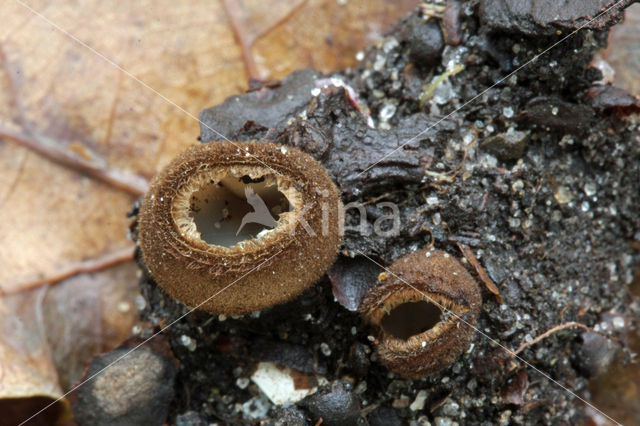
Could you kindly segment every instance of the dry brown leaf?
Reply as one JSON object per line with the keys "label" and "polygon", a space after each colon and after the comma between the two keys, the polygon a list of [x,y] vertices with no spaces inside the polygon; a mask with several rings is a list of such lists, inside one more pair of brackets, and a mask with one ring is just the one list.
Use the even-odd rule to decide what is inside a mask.
{"label": "dry brown leaf", "polygon": [[625,19],[623,23],[612,28],[609,37],[609,47],[602,52],[602,57],[612,66],[615,71],[615,76],[613,83],[617,86],[623,88],[636,96],[640,96],[640,33],[637,28],[640,28],[640,4],[636,4],[629,7],[625,10]]}
{"label": "dry brown leaf", "polygon": [[[295,69],[314,65],[323,71],[354,64],[354,54],[415,5],[415,0],[391,4],[383,0],[338,2],[334,0],[213,2],[200,0],[186,3],[163,1],[132,2],[116,8],[105,2],[84,3],[81,8],[72,2],[29,1],[27,5],[47,18],[50,24],[17,2],[2,2],[0,14],[9,18],[0,30],[0,114],[7,119],[0,123],[1,189],[0,234],[5,242],[0,253],[0,290],[13,292],[73,268],[73,264],[118,252],[128,245],[125,235],[127,206],[145,189],[145,181],[187,145],[195,143],[200,130],[196,117],[203,108],[219,102],[231,94],[246,89],[248,77],[280,78]],[[55,28],[53,23],[123,68],[125,72]],[[36,150],[40,155],[27,153]]]}
{"label": "dry brown leaf", "polygon": [[[86,274],[72,278],[56,286],[47,286],[0,297],[0,317],[4,318],[0,325],[0,411],[3,424],[18,424],[63,395],[71,386],[79,381],[93,356],[116,346],[128,336],[137,318],[134,302],[137,291],[135,265],[128,263],[97,274]],[[66,400],[62,400],[43,416],[50,420],[57,419],[61,423],[71,415]],[[8,407],[12,407],[11,417],[7,418]]]}
{"label": "dry brown leaf", "polygon": [[[364,47],[380,39],[398,19],[405,15],[418,4],[415,0],[386,1],[340,0],[315,0],[277,1],[245,0],[239,1],[225,0],[229,13],[241,25],[240,38],[251,52],[254,64],[256,78],[282,78],[294,70],[310,66],[325,72],[339,70],[354,64],[355,54]],[[265,21],[264,17],[269,15],[270,19]]]}
{"label": "dry brown leaf", "polygon": [[40,281],[58,273],[78,261],[97,257],[104,253],[119,251],[130,244],[125,238],[128,221],[124,215],[131,203],[131,198],[116,189],[82,176],[68,169],[51,162],[23,148],[0,143],[0,189],[12,192],[3,194],[3,207],[0,211],[0,233],[3,237],[3,242],[0,246],[0,292],[11,293],[23,289],[28,283]]}
{"label": "dry brown leaf", "polygon": [[97,274],[84,274],[71,278],[56,286],[49,286],[42,303],[42,313],[46,326],[46,335],[62,388],[67,390],[80,380],[89,361],[94,355],[107,351],[117,346],[130,335],[132,326],[138,321],[135,300],[138,294],[137,279],[137,267],[132,263],[126,263]]}
{"label": "dry brown leaf", "polygon": [[[42,318],[41,311],[42,299],[47,291],[46,287],[0,298],[0,316],[3,320],[0,324],[0,410],[9,424],[16,424],[25,419],[25,414],[32,413],[59,398],[63,393],[58,381],[57,371],[47,344],[44,324],[37,320]],[[49,418],[62,420],[70,416],[70,409],[66,401],[60,401],[46,413]],[[18,408],[12,408],[18,399],[22,401]]]}
{"label": "dry brown leaf", "polygon": [[[313,66],[325,72],[354,64],[354,54],[415,6],[415,0],[391,4],[383,0],[221,1],[196,0],[188,3],[152,0],[118,4],[87,2],[29,0],[0,2],[0,118],[0,318],[0,410],[5,421],[10,414],[19,420],[58,398],[78,380],[91,355],[114,347],[129,334],[135,315],[133,304],[136,281],[131,244],[125,236],[129,224],[124,213],[145,190],[148,180],[185,146],[196,143],[199,132],[197,117],[201,110],[248,88],[248,77],[279,78],[298,68]],[[70,411],[64,399],[40,420],[66,421]],[[53,287],[41,287],[51,282],[61,282]]]}

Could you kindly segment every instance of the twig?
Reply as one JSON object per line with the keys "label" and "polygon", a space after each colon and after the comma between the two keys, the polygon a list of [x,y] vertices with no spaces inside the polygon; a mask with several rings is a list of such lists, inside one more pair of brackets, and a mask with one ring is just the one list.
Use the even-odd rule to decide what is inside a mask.
{"label": "twig", "polygon": [[402,190],[397,190],[388,192],[373,198],[371,198],[362,203],[363,205],[367,205],[375,203],[382,199],[387,198],[394,194],[401,193],[409,193],[409,191],[405,189],[400,189]]}
{"label": "twig", "polygon": [[559,314],[560,320],[561,320],[565,319],[563,317],[566,311],[571,307],[572,303],[570,302],[564,306],[561,310]]}
{"label": "twig", "polygon": [[483,282],[488,290],[496,297],[498,303],[502,303],[503,299],[500,295],[499,290],[495,284],[488,275],[469,247],[461,242],[457,242],[456,244],[464,256],[474,268],[479,277]]}
{"label": "twig", "polygon": [[94,258],[73,263],[67,267],[50,276],[39,278],[31,282],[19,283],[11,283],[5,287],[14,289],[5,292],[0,286],[0,295],[9,294],[14,292],[27,290],[39,287],[44,285],[57,283],[64,280],[82,273],[88,273],[97,272],[124,263],[134,260],[134,247],[131,246],[126,248]]}
{"label": "twig", "polygon": [[467,157],[468,151],[466,147],[463,151],[463,156],[460,162],[456,167],[456,168],[451,171],[443,173],[438,172],[434,172],[427,170],[425,171],[425,175],[433,177],[439,180],[437,182],[452,182],[455,177],[457,176],[465,162]]}
{"label": "twig", "polygon": [[452,68],[447,70],[442,74],[436,78],[434,82],[430,84],[420,97],[419,104],[420,111],[421,109],[422,111],[426,102],[431,96],[434,92],[438,85],[440,85],[444,80],[453,75],[457,74],[463,70],[465,66],[458,64]]}
{"label": "twig", "polygon": [[511,352],[512,357],[516,355],[526,348],[532,345],[537,343],[552,334],[563,329],[574,327],[578,327],[583,329],[587,331],[595,331],[581,323],[573,322],[568,323],[562,324],[554,327],[543,333],[537,337],[532,340],[528,342],[523,343],[517,350]]}

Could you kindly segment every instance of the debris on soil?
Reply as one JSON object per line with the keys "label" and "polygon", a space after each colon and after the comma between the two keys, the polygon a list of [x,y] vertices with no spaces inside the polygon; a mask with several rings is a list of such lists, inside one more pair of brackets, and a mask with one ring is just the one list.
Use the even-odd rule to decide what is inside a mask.
{"label": "debris on soil", "polygon": [[458,246],[463,255],[467,260],[473,267],[481,281],[484,283],[486,288],[495,296],[498,303],[500,304],[504,301],[500,295],[499,290],[493,281],[489,277],[482,266],[478,261],[476,257],[471,250],[467,245],[461,243],[457,243]]}
{"label": "debris on soil", "polygon": [[410,60],[419,68],[432,67],[439,60],[445,43],[440,25],[436,20],[430,20],[425,23],[421,17],[415,14],[408,18],[404,26],[404,39],[407,43]]}
{"label": "debris on soil", "polygon": [[322,420],[321,424],[328,426],[355,426],[361,416],[359,400],[354,393],[348,390],[344,383],[336,381],[324,392],[313,395],[306,400],[303,405],[307,407],[316,421]]}
{"label": "debris on soil", "polygon": [[606,372],[618,353],[620,348],[618,344],[597,333],[591,332],[583,332],[581,336],[582,343],[576,353],[576,357],[577,367],[589,377],[594,377]]}
{"label": "debris on soil", "polygon": [[174,381],[178,368],[178,364],[164,338],[159,336],[156,341],[139,346],[142,340],[134,338],[127,341],[117,348],[105,354],[95,357],[82,380],[89,380],[75,392],[71,398],[75,420],[79,425],[126,425],[130,424],[163,425],[168,415],[170,403],[175,396]]}
{"label": "debris on soil", "polygon": [[590,130],[595,116],[594,112],[590,106],[571,102],[566,102],[554,96],[541,96],[533,99],[527,103],[524,110],[520,118],[538,126],[543,129],[548,128],[560,131],[569,134],[580,135]]}
{"label": "debris on soil", "polygon": [[625,114],[636,113],[640,112],[640,100],[634,96],[623,90],[609,85],[604,86],[596,86],[592,87],[586,92],[591,101],[591,105],[594,109],[601,110],[617,110]]}
{"label": "debris on soil", "polygon": [[246,94],[231,96],[218,106],[203,110],[200,114],[200,122],[206,124],[201,127],[201,140],[221,140],[224,136],[232,140],[241,139],[240,135],[234,136],[239,133],[265,132],[270,129],[282,129],[286,124],[288,118],[304,108],[312,97],[311,92],[320,73],[310,69],[293,72],[278,85],[268,85],[255,88]]}
{"label": "debris on soil", "polygon": [[506,381],[506,385],[502,392],[502,399],[506,404],[523,405],[524,401],[524,396],[530,384],[527,373],[523,370],[520,370]]}
{"label": "debris on soil", "polygon": [[622,11],[635,0],[584,0],[573,2],[560,2],[544,0],[505,1],[501,0],[480,0],[480,19],[482,23],[492,29],[497,30],[524,33],[531,36],[536,35],[550,35],[558,31],[570,31],[585,28],[602,30],[622,20]]}
{"label": "debris on soil", "polygon": [[[627,289],[639,260],[640,225],[638,179],[640,172],[640,136],[638,115],[610,113],[621,105],[634,111],[635,101],[601,84],[602,74],[588,64],[606,43],[608,27],[621,20],[625,0],[594,21],[589,20],[613,4],[613,0],[595,0],[557,3],[539,0],[474,0],[463,2],[433,2],[399,24],[398,30],[369,48],[359,66],[324,77],[312,70],[298,71],[282,81],[230,99],[201,113],[203,144],[222,139],[212,129],[233,140],[271,141],[300,148],[322,162],[341,190],[344,203],[363,207],[347,209],[342,255],[326,277],[294,301],[241,317],[214,316],[195,311],[164,331],[180,364],[168,421],[175,422],[194,412],[212,424],[308,424],[362,421],[371,424],[577,424],[585,420],[584,404],[494,343],[515,349],[562,323],[576,322],[623,343],[638,309]],[[378,362],[369,328],[352,308],[357,305],[363,279],[379,272],[374,262],[368,272],[357,256],[362,253],[388,266],[400,257],[431,245],[458,257],[458,243],[469,246],[504,301],[486,295],[474,340],[469,349],[443,371],[419,380],[398,379]],[[586,389],[589,377],[606,367],[610,354],[607,343],[572,326],[523,349],[519,356],[579,395]],[[320,375],[333,385],[287,407],[273,404],[250,379],[260,363],[271,362],[308,375]],[[140,286],[147,303],[142,313],[149,327],[137,330],[141,338],[187,314],[188,308],[171,299],[145,274]],[[442,80],[421,107],[420,98],[436,77],[456,67],[461,71]],[[623,327],[606,326],[606,315],[621,319]],[[330,78],[344,83],[318,86],[316,80]],[[362,233],[362,211],[367,215]],[[629,349],[620,350],[629,359]]]}
{"label": "debris on soil", "polygon": [[502,161],[515,161],[521,158],[525,149],[529,132],[517,131],[511,126],[507,131],[507,132],[488,137],[479,145],[490,154]]}
{"label": "debris on soil", "polygon": [[[271,362],[260,362],[256,370],[251,377],[251,381],[255,383],[266,397],[274,404],[279,405],[288,405],[295,403],[316,392],[319,380],[314,377],[286,367],[282,368]],[[243,389],[245,381],[239,378],[236,384]]]}
{"label": "debris on soil", "polygon": [[353,311],[357,311],[365,295],[369,289],[377,283],[377,278],[383,269],[363,256],[357,256],[353,258],[342,256],[327,270],[327,275],[331,282],[333,294],[337,301],[348,310]]}

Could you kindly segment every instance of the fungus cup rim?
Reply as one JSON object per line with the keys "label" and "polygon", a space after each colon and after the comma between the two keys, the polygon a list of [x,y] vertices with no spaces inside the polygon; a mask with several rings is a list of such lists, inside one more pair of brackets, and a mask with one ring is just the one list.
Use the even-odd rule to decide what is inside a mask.
{"label": "fungus cup rim", "polygon": [[[298,218],[303,206],[302,195],[295,187],[293,180],[283,174],[275,175],[268,167],[244,166],[227,167],[221,166],[204,167],[196,173],[187,177],[181,182],[173,197],[169,199],[174,230],[187,245],[192,244],[200,250],[215,255],[230,255],[241,253],[245,255],[263,250],[267,246],[275,244],[283,239],[285,235],[293,235]],[[240,241],[230,246],[225,246],[206,242],[202,237],[191,214],[189,205],[192,195],[202,188],[201,184],[206,184],[212,179],[217,182],[226,177],[240,178],[242,176],[250,176],[251,178],[274,177],[277,189],[294,208],[290,211],[281,213],[274,228],[263,234]]]}

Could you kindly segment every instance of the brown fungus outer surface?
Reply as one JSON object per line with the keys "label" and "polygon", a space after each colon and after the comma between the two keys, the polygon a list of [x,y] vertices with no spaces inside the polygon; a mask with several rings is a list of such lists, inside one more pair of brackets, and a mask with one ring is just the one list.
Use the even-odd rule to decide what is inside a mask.
{"label": "brown fungus outer surface", "polygon": [[[479,286],[465,268],[448,253],[438,250],[422,250],[404,256],[391,265],[388,272],[381,275],[379,283],[367,293],[359,309],[364,316],[377,330],[377,350],[380,361],[392,371],[404,377],[411,378],[426,377],[446,367],[468,348],[474,334],[474,329],[482,302]],[[416,333],[399,337],[398,322],[406,323],[405,328]],[[417,311],[418,307],[429,305],[423,318]],[[433,318],[434,304],[440,310],[439,317]],[[402,315],[406,318],[389,319],[395,315]],[[421,322],[425,325],[424,329],[416,331]]]}
{"label": "brown fungus outer surface", "polygon": [[[319,279],[334,260],[341,241],[339,222],[341,207],[339,192],[324,168],[310,156],[294,148],[267,143],[212,142],[191,147],[171,162],[153,181],[142,203],[138,217],[139,243],[146,267],[157,283],[174,298],[188,305],[214,313],[236,315],[258,310],[293,299]],[[287,199],[289,206],[285,211],[270,210],[276,224],[237,241],[215,243],[215,230],[230,217],[212,218],[212,225],[195,220],[203,203],[217,202],[227,216],[233,216],[225,208],[227,193],[216,192],[216,185],[234,181],[235,187],[228,186],[235,194],[234,202],[249,195],[242,193],[242,182],[270,185]],[[209,227],[206,241],[198,228]]]}

